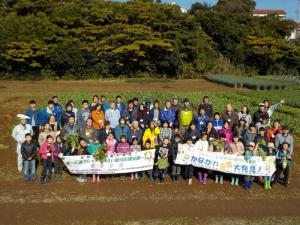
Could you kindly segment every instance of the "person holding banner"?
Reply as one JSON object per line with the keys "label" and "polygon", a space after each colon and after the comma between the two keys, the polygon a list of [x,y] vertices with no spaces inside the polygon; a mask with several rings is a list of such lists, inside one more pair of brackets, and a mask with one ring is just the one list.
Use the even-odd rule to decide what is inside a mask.
{"label": "person holding banner", "polygon": [[[258,156],[257,150],[258,148],[258,144],[253,143],[255,142],[250,142],[247,147],[245,153],[245,158],[248,162],[253,156]],[[254,178],[253,176],[245,176],[244,179],[244,188],[251,193],[252,193],[252,185]]]}
{"label": "person holding banner", "polygon": [[[192,179],[194,170],[193,165],[186,165],[185,168],[185,178],[188,185],[192,185]],[[194,146],[193,142],[193,138],[192,137],[188,137],[188,138],[185,145],[186,145],[187,152],[188,151],[193,151]]]}
{"label": "person holding banner", "polygon": [[178,144],[179,144],[181,139],[179,134],[177,132],[174,136],[174,138],[171,144],[171,158],[172,172],[172,178],[173,182],[179,182],[181,169],[181,166],[175,163],[178,151]]}
{"label": "person holding banner", "polygon": [[[236,135],[233,135],[233,141],[230,145],[230,147],[229,154],[233,154],[239,156],[244,154],[244,147],[243,143],[239,140],[239,138],[238,134],[234,134]],[[235,185],[238,186],[239,184],[239,177],[235,175],[232,175],[231,178],[231,185]]]}
{"label": "person holding banner", "polygon": [[170,143],[168,138],[164,138],[164,139],[161,145],[159,145],[156,149],[154,163],[155,167],[154,176],[154,182],[156,182],[156,179],[159,178],[160,182],[160,183],[164,183],[164,179],[167,173],[169,165],[169,158],[171,154],[171,148],[169,143]]}
{"label": "person holding banner", "polygon": [[[201,135],[201,139],[197,141],[195,145],[195,149],[202,152],[208,152],[209,150],[208,134],[204,132]],[[200,183],[205,185],[207,182],[208,170],[203,168],[198,168],[198,179]]]}
{"label": "person holding banner", "polygon": [[[140,181],[144,181],[144,178],[146,172],[151,182],[155,181],[153,179],[153,169],[149,170],[140,172]],[[143,147],[143,151],[150,150],[151,148],[151,140],[147,140],[144,144]]]}

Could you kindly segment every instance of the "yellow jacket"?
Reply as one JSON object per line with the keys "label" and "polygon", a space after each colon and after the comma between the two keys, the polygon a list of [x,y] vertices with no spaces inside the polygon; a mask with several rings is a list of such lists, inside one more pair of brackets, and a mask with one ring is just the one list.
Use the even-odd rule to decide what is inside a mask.
{"label": "yellow jacket", "polygon": [[152,130],[149,128],[146,129],[143,136],[142,141],[144,146],[147,140],[151,140],[151,148],[155,148],[158,144],[158,137],[160,133],[160,129],[157,127]]}

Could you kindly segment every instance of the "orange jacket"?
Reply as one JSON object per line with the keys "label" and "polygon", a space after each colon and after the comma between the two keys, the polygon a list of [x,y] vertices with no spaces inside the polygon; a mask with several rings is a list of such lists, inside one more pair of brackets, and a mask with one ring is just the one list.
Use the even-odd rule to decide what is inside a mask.
{"label": "orange jacket", "polygon": [[92,110],[92,115],[93,127],[96,129],[100,129],[104,128],[105,117],[104,114],[103,110],[100,110],[98,113],[95,109],[93,112]]}

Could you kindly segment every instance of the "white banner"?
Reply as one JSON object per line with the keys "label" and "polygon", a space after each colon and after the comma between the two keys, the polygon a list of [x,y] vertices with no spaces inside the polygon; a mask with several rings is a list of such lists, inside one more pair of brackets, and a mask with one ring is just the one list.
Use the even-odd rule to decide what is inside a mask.
{"label": "white banner", "polygon": [[91,155],[67,156],[63,156],[62,159],[64,163],[70,172],[74,174],[111,174],[128,173],[149,170],[153,169],[155,149],[143,151],[138,152],[134,152],[130,154],[108,154],[105,162],[102,163],[98,161]]}
{"label": "white banner", "polygon": [[194,147],[189,147],[186,145],[179,144],[178,148],[178,152],[176,160],[176,164],[183,165],[191,165],[211,170],[218,171],[231,174],[245,175],[254,176],[272,176],[276,170],[276,166],[275,162],[276,156],[267,156],[265,160],[262,159],[262,157],[256,156],[252,157],[251,160],[247,161],[244,156],[240,156],[228,154],[217,152],[203,152],[198,150]]}

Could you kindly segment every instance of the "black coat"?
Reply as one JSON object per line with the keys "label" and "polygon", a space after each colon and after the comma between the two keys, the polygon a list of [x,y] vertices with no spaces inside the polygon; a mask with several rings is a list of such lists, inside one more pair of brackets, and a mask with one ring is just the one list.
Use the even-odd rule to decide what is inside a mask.
{"label": "black coat", "polygon": [[33,141],[29,142],[29,144],[26,140],[21,146],[21,153],[24,160],[28,160],[26,159],[30,157],[33,159],[35,159],[37,151],[37,146],[35,142]]}

